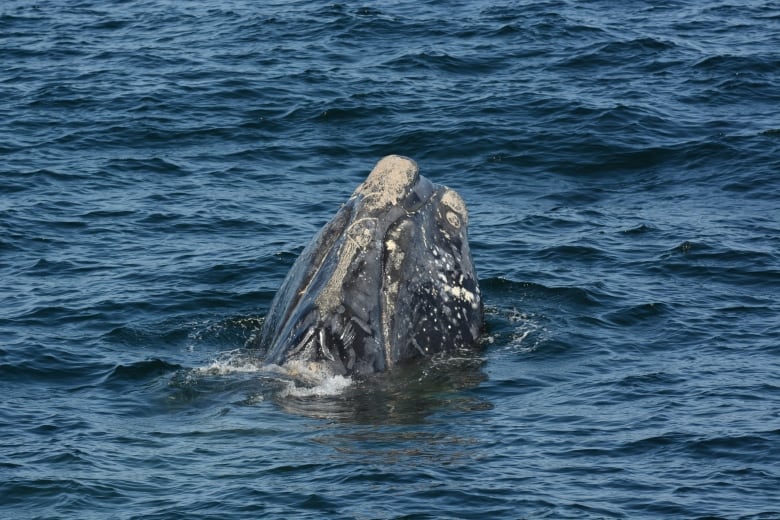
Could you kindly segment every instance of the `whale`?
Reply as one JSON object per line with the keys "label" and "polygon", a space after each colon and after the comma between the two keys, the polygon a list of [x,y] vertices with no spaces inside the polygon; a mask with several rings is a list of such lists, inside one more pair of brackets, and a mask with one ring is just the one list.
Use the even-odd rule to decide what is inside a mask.
{"label": "whale", "polygon": [[329,376],[365,376],[431,358],[451,356],[466,349],[477,349],[483,321],[483,304],[468,241],[468,213],[465,202],[457,192],[421,176],[416,162],[404,156],[391,155],[381,159],[332,218],[316,235],[297,258],[273,299],[259,333],[264,365]]}

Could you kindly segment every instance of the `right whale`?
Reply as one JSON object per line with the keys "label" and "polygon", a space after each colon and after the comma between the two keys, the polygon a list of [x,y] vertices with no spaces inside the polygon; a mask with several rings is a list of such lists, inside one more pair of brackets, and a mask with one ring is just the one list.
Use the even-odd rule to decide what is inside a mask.
{"label": "right whale", "polygon": [[409,158],[392,155],[380,160],[367,178],[303,251],[291,269],[273,300],[260,334],[260,346],[266,349],[264,364],[311,371],[324,375],[358,376],[387,370],[401,363],[476,346],[482,326],[482,301],[467,239],[468,214],[464,201],[454,190],[433,183],[419,174],[417,164]]}

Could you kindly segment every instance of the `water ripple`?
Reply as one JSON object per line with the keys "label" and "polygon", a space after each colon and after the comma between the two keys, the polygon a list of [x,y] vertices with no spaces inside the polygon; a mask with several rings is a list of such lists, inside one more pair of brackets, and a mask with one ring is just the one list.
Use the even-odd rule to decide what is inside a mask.
{"label": "water ripple", "polygon": [[[181,4],[152,0],[112,4],[5,1],[0,8],[0,91],[0,386],[5,399],[0,415],[1,516],[166,518],[333,517],[776,518],[778,373],[779,172],[776,4],[767,1],[639,4],[544,2],[513,4],[418,2],[359,4],[316,2]],[[255,336],[275,291],[301,249],[383,154],[402,153],[417,159],[424,175],[458,190],[469,204],[471,246],[485,299],[486,325],[480,350],[369,380],[311,390],[260,368]]]}

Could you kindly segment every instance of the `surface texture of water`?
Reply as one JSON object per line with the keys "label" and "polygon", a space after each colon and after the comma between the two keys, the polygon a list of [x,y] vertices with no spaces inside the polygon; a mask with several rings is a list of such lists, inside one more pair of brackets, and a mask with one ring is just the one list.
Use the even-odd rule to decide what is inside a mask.
{"label": "surface texture of water", "polygon": [[[0,10],[0,516],[11,518],[704,518],[780,519],[780,4],[776,2],[348,2],[3,1]],[[245,350],[296,255],[384,154],[400,153],[417,159],[424,176],[457,189],[469,204],[471,244],[487,308],[486,346],[480,358],[427,365],[309,395],[254,369]]]}

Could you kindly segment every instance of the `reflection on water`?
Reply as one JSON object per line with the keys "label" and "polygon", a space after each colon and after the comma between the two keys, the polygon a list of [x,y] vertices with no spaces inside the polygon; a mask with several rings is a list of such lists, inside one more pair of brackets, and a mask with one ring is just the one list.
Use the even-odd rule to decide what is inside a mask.
{"label": "reflection on water", "polygon": [[473,459],[475,455],[474,450],[480,446],[480,440],[443,432],[436,426],[419,426],[412,430],[407,427],[397,429],[386,426],[379,428],[372,426],[359,425],[345,430],[327,430],[313,439],[316,443],[334,450],[333,459],[358,457],[376,464],[391,466],[398,465],[454,464],[465,459]]}
{"label": "reflection on water", "polygon": [[168,403],[189,403],[216,399],[242,406],[270,402],[286,412],[306,417],[359,424],[413,424],[426,422],[428,417],[438,412],[490,410],[492,404],[462,391],[474,388],[487,378],[482,369],[485,360],[470,352],[458,357],[432,360],[399,367],[387,372],[356,380],[336,376],[328,378],[313,385],[293,378],[278,369],[271,370],[263,366],[251,351],[240,349],[221,354],[205,367],[177,370],[169,380]]}
{"label": "reflection on water", "polygon": [[426,363],[422,365],[410,365],[354,382],[340,393],[332,395],[298,395],[294,392],[278,392],[273,397],[274,402],[284,410],[288,412],[309,417],[362,424],[412,424],[425,422],[428,417],[440,411],[464,411],[489,409],[493,406],[485,401],[466,395],[462,390],[475,387],[487,377],[481,369],[484,360],[474,357],[460,357]]}

